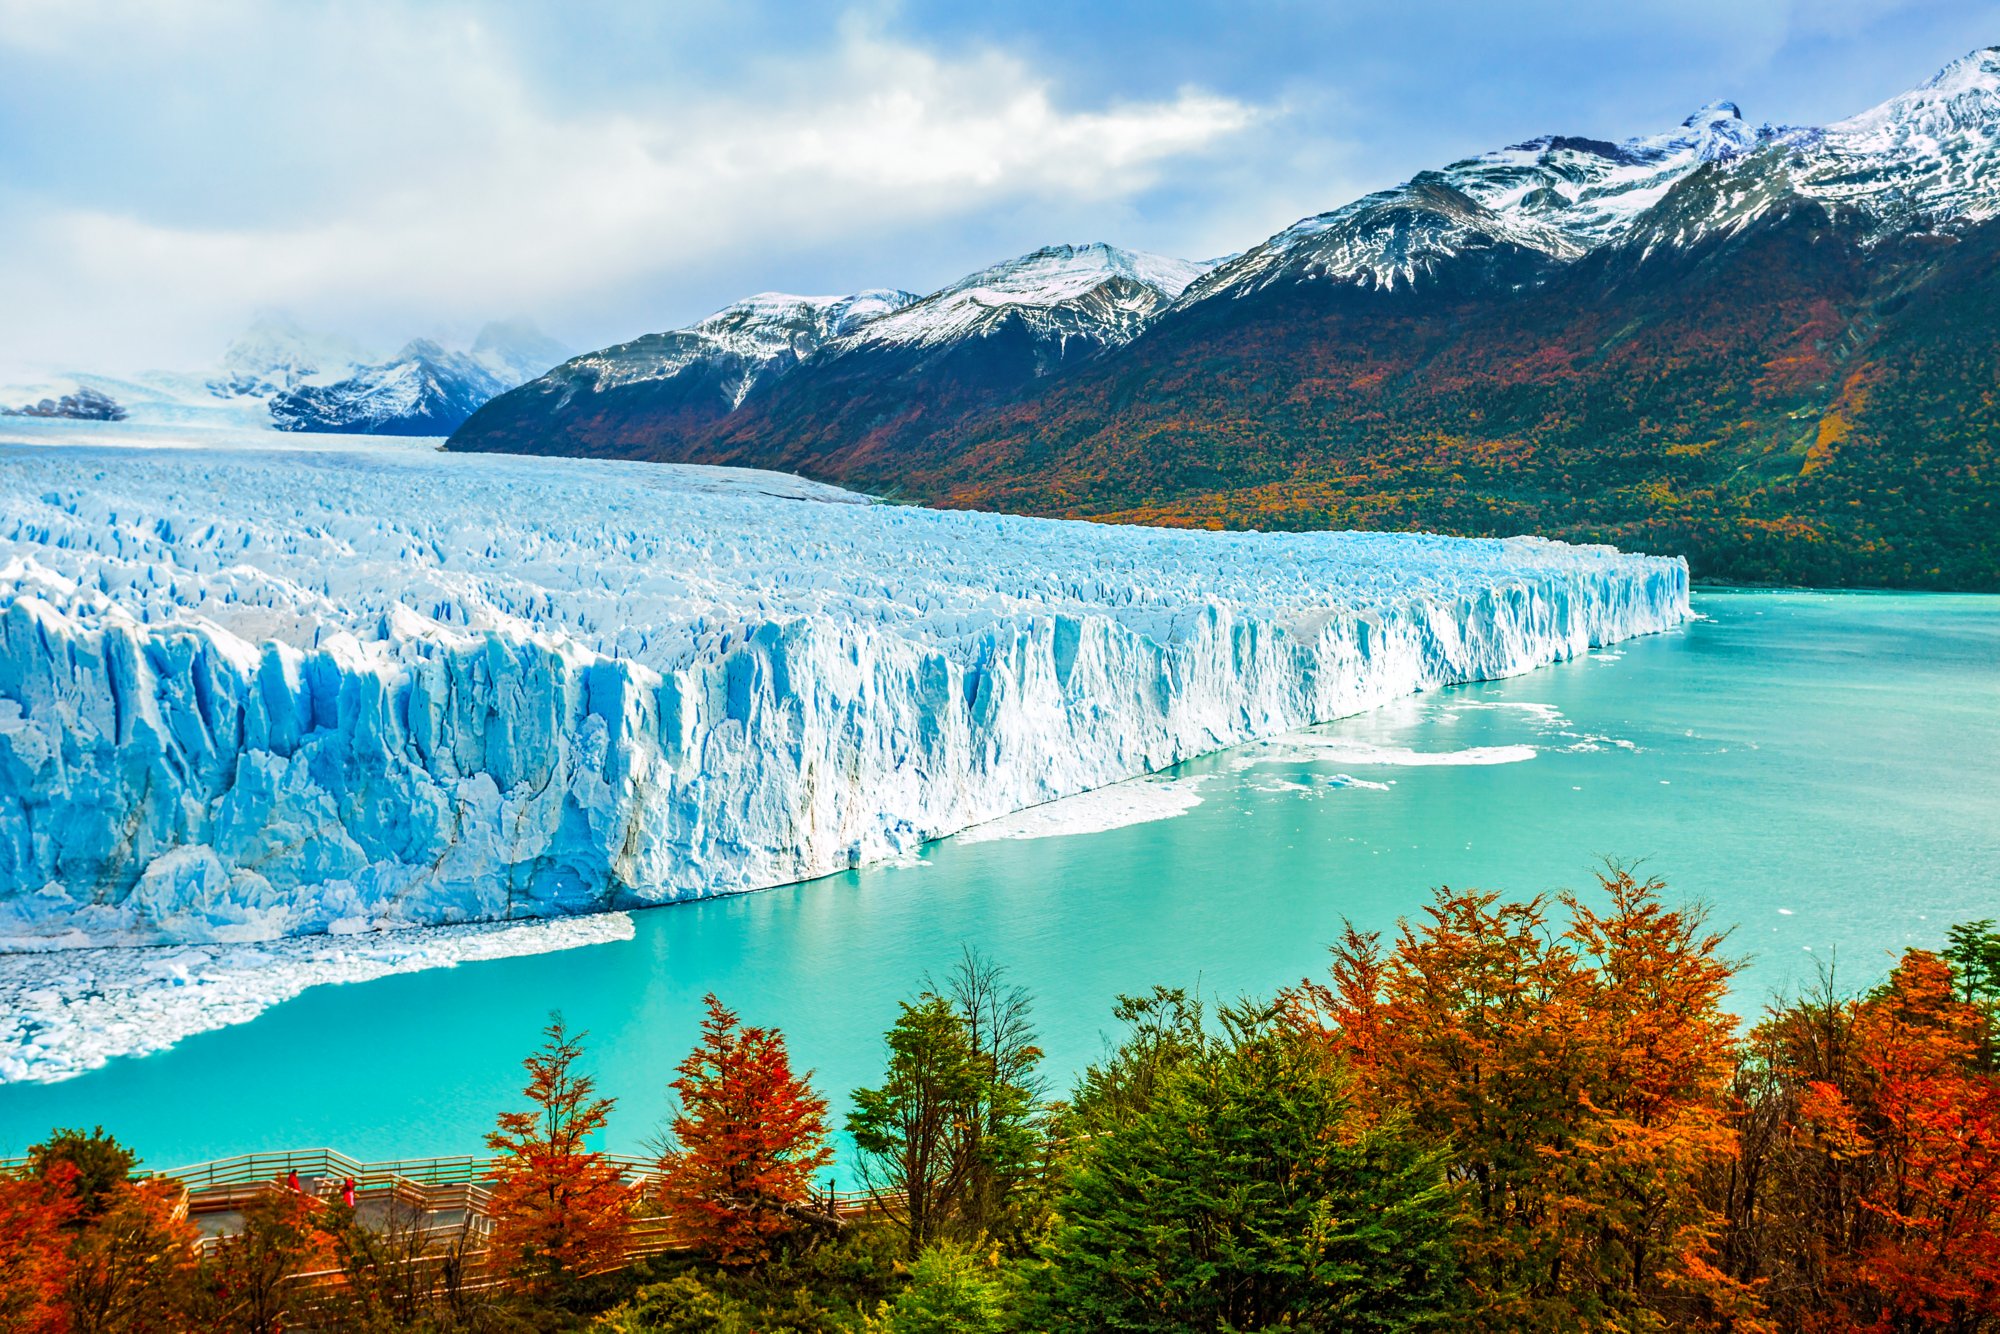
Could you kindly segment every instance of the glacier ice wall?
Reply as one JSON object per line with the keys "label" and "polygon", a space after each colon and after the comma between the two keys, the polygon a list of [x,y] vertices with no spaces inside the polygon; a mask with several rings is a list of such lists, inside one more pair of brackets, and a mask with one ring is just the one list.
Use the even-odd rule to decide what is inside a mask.
{"label": "glacier ice wall", "polygon": [[404,447],[159,448],[120,445],[0,444],[0,940],[13,947],[235,940],[620,908],[779,884],[875,860],[984,820],[1433,686],[1506,675],[1682,621],[1689,608],[1685,563],[1531,539],[1479,541],[1410,534],[1231,534],[1127,528],[886,506],[790,477],[732,470],[451,455]]}

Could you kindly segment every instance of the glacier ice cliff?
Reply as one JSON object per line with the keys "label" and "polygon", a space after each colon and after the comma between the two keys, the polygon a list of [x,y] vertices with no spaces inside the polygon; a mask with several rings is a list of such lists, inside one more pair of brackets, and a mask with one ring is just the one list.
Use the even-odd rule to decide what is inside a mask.
{"label": "glacier ice cliff", "polygon": [[0,942],[16,950],[121,943],[224,942],[616,909],[779,884],[858,865],[1010,812],[1444,684],[1504,676],[1680,622],[1689,612],[1685,563],[1532,539],[1464,540],[1417,534],[1176,532],[892,506],[776,473],[464,455],[330,439],[324,448],[190,447],[19,436],[0,446]]}

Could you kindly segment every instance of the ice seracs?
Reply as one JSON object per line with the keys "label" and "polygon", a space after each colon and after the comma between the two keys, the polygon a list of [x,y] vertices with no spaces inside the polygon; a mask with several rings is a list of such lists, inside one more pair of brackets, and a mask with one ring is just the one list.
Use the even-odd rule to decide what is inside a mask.
{"label": "ice seracs", "polygon": [[366,444],[123,448],[74,434],[61,444],[0,444],[0,937],[20,945],[253,939],[373,927],[556,915],[756,888],[868,862],[982,821],[1439,684],[1508,674],[1678,622],[1688,610],[1685,563],[1527,539],[1479,542],[1411,534],[1254,534],[1155,530],[888,506],[782,474],[657,465],[516,460]]}

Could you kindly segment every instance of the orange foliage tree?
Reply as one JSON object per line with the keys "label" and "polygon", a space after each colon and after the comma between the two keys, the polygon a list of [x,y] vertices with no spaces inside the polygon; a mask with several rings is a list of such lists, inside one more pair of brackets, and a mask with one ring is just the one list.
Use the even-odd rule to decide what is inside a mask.
{"label": "orange foliage tree", "polygon": [[614,1101],[595,1097],[594,1080],[578,1071],[584,1034],[571,1035],[557,1013],[546,1027],[544,1046],[523,1062],[530,1078],[524,1092],[531,1109],[502,1113],[486,1144],[501,1157],[493,1199],[493,1252],[496,1259],[533,1297],[561,1301],[580,1279],[615,1267],[623,1256],[631,1199],[617,1168],[586,1144],[605,1125]]}
{"label": "orange foliage tree", "polygon": [[724,1264],[754,1263],[767,1257],[771,1242],[796,1224],[800,1206],[810,1198],[815,1177],[834,1157],[826,1141],[828,1102],[814,1093],[808,1078],[793,1074],[783,1034],[771,1029],[739,1026],[739,1017],[709,994],[701,1044],[681,1062],[671,1086],[680,1102],[662,1158],[661,1201],[705,1251]]}
{"label": "orange foliage tree", "polygon": [[65,1296],[75,1331],[120,1331],[124,1334],[164,1334],[189,1328],[183,1316],[192,1298],[198,1230],[179,1208],[181,1191],[177,1183],[155,1180],[124,1183],[104,1201],[102,1209],[74,1239]]}
{"label": "orange foliage tree", "polygon": [[1441,889],[1418,923],[1405,922],[1393,950],[1351,927],[1336,950],[1330,982],[1306,982],[1292,994],[1294,1015],[1316,1028],[1348,1063],[1376,1114],[1404,1116],[1415,1131],[1450,1150],[1470,1216],[1463,1256],[1484,1329],[1541,1328],[1570,1319],[1574,1328],[1629,1330],[1723,1324],[1755,1307],[1749,1293],[1712,1264],[1707,1254],[1722,1219],[1703,1194],[1702,1181],[1735,1151],[1723,1094],[1731,1072],[1733,1022],[1721,1004],[1732,969],[1699,910],[1671,910],[1659,900],[1660,885],[1615,869],[1601,879],[1610,903],[1600,909],[1566,894],[1567,930],[1553,921],[1551,900],[1504,902],[1498,894]]}

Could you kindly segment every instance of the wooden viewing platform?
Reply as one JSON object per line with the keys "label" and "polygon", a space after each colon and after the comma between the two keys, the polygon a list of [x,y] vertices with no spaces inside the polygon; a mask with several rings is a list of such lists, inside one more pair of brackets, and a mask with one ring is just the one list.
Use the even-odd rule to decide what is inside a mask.
{"label": "wooden viewing platform", "polygon": [[[182,1187],[176,1213],[197,1223],[203,1247],[212,1246],[240,1231],[244,1206],[267,1191],[288,1189],[288,1179],[296,1171],[303,1193],[321,1200],[337,1200],[347,1179],[355,1181],[357,1214],[365,1223],[382,1228],[387,1223],[481,1251],[493,1228],[492,1189],[503,1173],[507,1159],[472,1155],[364,1162],[327,1147],[237,1155],[168,1169],[140,1169],[139,1179],[171,1181]],[[632,1259],[682,1248],[686,1244],[670,1215],[634,1215],[626,1253]],[[813,1200],[824,1212],[839,1217],[860,1217],[878,1209],[882,1198],[866,1191],[827,1191]],[[655,1159],[606,1153],[598,1157],[616,1168],[626,1185],[642,1196],[659,1178]],[[0,1160],[0,1174],[25,1170],[26,1159]]]}

